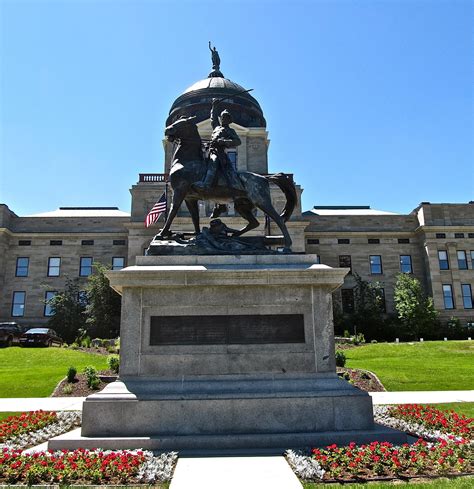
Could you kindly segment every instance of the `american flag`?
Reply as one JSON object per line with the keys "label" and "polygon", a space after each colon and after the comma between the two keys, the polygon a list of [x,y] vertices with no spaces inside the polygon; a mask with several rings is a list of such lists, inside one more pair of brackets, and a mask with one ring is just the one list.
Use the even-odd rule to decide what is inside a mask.
{"label": "american flag", "polygon": [[160,198],[154,205],[147,215],[145,222],[145,226],[148,228],[158,220],[162,213],[166,211],[167,205],[166,190]]}

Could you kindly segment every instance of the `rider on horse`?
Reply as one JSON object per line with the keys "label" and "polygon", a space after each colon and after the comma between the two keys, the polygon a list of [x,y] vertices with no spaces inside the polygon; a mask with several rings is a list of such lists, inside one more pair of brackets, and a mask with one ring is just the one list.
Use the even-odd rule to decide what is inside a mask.
{"label": "rider on horse", "polygon": [[241,141],[235,130],[230,127],[232,120],[231,114],[226,110],[222,111],[220,115],[220,122],[217,114],[216,107],[219,102],[219,99],[213,99],[211,109],[211,123],[213,130],[209,147],[209,156],[206,176],[200,181],[195,183],[194,187],[199,190],[209,190],[215,185],[216,181],[217,171],[220,170],[224,177],[228,186],[237,191],[243,191],[243,187],[235,168],[232,165],[225,151],[226,148],[234,148],[240,145]]}

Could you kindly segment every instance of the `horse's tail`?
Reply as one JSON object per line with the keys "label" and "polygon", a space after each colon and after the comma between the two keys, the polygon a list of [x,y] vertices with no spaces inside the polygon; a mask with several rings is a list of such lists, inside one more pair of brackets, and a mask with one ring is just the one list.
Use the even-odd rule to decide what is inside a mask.
{"label": "horse's tail", "polygon": [[285,222],[290,218],[296,206],[298,199],[296,190],[295,185],[291,177],[283,173],[279,173],[275,174],[266,176],[267,180],[274,183],[281,189],[284,194],[286,198],[286,203],[284,209],[280,215]]}

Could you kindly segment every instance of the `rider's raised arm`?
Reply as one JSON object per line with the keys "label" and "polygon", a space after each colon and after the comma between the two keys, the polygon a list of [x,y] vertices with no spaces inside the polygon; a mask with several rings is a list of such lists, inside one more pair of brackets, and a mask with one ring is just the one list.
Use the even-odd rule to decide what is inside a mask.
{"label": "rider's raised arm", "polygon": [[213,99],[212,102],[210,116],[212,128],[214,129],[220,125],[219,120],[217,108],[217,99]]}

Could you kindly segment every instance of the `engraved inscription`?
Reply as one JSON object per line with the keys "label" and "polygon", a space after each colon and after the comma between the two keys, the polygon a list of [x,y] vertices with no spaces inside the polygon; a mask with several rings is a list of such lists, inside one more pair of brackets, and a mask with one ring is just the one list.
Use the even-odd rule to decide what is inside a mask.
{"label": "engraved inscription", "polygon": [[304,316],[296,314],[284,314],[282,315],[237,315],[193,316],[152,316],[150,323],[150,345],[208,345],[231,344],[263,344],[286,343],[304,343]]}

